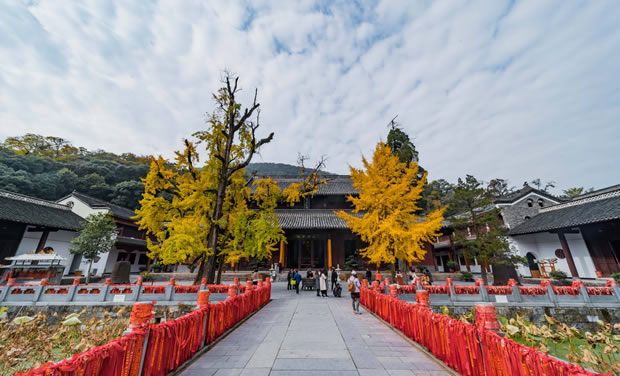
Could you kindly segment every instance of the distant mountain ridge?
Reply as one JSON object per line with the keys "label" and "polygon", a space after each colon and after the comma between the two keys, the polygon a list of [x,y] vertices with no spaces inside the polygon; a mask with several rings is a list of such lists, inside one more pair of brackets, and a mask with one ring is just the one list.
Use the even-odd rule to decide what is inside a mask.
{"label": "distant mountain ridge", "polygon": [[[257,163],[250,163],[246,169],[248,176],[253,174],[261,176],[295,176],[300,174],[300,169],[298,166],[282,163],[262,162]],[[326,171],[321,171],[320,174],[325,175],[336,175]]]}

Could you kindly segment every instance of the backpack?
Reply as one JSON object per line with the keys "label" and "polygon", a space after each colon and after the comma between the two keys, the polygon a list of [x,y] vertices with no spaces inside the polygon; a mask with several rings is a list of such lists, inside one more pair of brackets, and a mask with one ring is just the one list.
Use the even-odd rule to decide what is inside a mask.
{"label": "backpack", "polygon": [[351,292],[355,292],[355,285],[353,281],[354,280],[350,280],[348,284],[348,291]]}

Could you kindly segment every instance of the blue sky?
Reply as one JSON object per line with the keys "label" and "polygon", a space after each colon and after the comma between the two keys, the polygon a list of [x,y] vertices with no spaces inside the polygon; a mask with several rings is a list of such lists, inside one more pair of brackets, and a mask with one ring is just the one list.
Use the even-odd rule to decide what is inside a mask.
{"label": "blue sky", "polygon": [[246,101],[258,87],[263,134],[274,131],[276,136],[255,161],[296,162],[298,152],[314,157],[328,156],[327,170],[347,174],[349,164],[359,167],[361,154],[370,155],[377,141],[386,138],[388,121],[398,114],[398,121],[413,139],[431,179],[444,178],[451,181],[468,173],[482,179],[505,178],[517,186],[534,178],[557,181],[559,189],[574,186],[601,187],[620,183],[620,7],[616,1],[438,1],[270,1],[80,1],[10,1],[0,3],[0,138],[32,132],[63,137],[88,148],[169,156],[182,146],[183,138],[204,127],[204,114],[214,109],[211,94],[219,87],[223,69],[239,74]]}

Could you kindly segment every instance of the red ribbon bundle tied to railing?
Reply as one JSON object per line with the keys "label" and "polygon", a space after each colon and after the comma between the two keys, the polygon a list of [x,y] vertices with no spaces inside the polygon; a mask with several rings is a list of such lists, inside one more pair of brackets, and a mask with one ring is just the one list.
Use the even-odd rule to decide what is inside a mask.
{"label": "red ribbon bundle tied to railing", "polygon": [[564,376],[572,375],[589,376],[596,375],[585,370],[580,366],[564,362],[500,336],[490,329],[496,328],[497,321],[492,304],[483,308],[477,321],[481,323],[478,327],[434,312],[422,304],[413,304],[384,295],[367,288],[362,288],[360,296],[363,305],[413,340],[424,346],[439,359],[462,375],[473,376]]}
{"label": "red ribbon bundle tied to railing", "polygon": [[153,303],[134,304],[130,316],[130,333],[105,345],[96,347],[55,364],[47,363],[26,373],[18,373],[17,376],[144,376],[164,376],[177,369],[199,351],[202,346],[211,343],[228,330],[269,301],[271,285],[267,280],[262,287],[248,289],[245,294],[230,296],[227,300],[213,304],[208,303],[208,291],[200,291],[198,295],[198,309],[179,318],[154,325],[150,323],[153,317]]}

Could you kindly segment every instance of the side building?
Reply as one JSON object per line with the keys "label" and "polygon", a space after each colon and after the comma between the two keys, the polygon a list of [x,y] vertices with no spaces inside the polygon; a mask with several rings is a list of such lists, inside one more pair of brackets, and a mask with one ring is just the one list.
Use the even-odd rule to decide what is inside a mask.
{"label": "side building", "polygon": [[138,226],[132,218],[135,214],[132,210],[76,192],[53,202],[10,192],[0,190],[0,264],[6,265],[10,263],[6,258],[31,252],[37,252],[46,247],[52,247],[55,253],[64,258],[61,264],[65,267],[63,275],[67,276],[87,273],[88,267],[80,255],[74,255],[69,252],[72,239],[77,236],[84,218],[93,213],[111,213],[116,223],[118,230],[117,242],[111,251],[101,255],[93,264],[92,275],[110,274],[116,261],[127,260],[132,264],[132,273],[147,267],[148,262],[145,232],[138,230]]}
{"label": "side building", "polygon": [[556,269],[563,271],[569,276],[579,278],[609,277],[613,274],[620,272],[620,185],[616,185],[577,197],[572,200],[541,209],[539,214],[510,229],[510,235],[522,255],[533,261],[528,266],[520,269],[522,275],[527,276],[540,273],[536,260],[545,259],[557,259]]}

